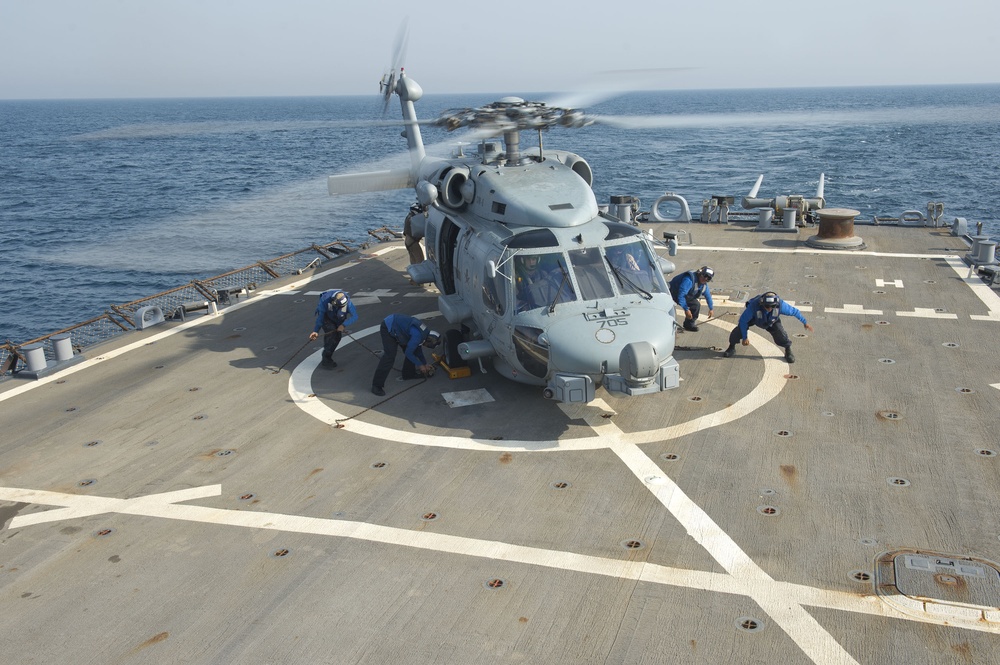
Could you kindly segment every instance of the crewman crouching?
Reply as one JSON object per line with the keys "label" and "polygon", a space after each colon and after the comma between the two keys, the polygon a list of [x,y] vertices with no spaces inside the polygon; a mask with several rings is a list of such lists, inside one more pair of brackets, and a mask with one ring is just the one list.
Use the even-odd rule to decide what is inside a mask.
{"label": "crewman crouching", "polygon": [[683,329],[689,331],[696,332],[700,329],[696,323],[700,312],[700,298],[704,297],[709,309],[709,318],[714,317],[714,305],[708,284],[714,276],[714,270],[708,266],[703,266],[699,269],[679,274],[670,281],[669,286],[671,294],[677,305],[683,309],[685,314]]}
{"label": "crewman crouching", "polygon": [[736,342],[740,341],[743,346],[749,345],[748,330],[750,326],[757,326],[769,331],[775,344],[785,349],[785,360],[789,363],[794,363],[795,359],[791,349],[792,344],[780,320],[780,314],[793,316],[802,322],[806,330],[813,332],[813,328],[798,309],[781,300],[774,292],[766,292],[748,301],[737,325],[730,334],[728,347],[723,354],[726,358],[734,355]]}
{"label": "crewman crouching", "polygon": [[402,372],[402,379],[409,379],[432,376],[435,368],[426,361],[422,349],[423,347],[432,348],[437,346],[441,338],[440,333],[430,329],[418,319],[404,314],[392,314],[385,318],[380,327],[383,348],[384,352],[376,368],[372,382],[372,393],[379,396],[385,395],[384,385],[389,373],[393,366],[398,348],[403,348],[405,355]]}
{"label": "crewman crouching", "polygon": [[324,333],[324,349],[322,355],[321,367],[328,369],[336,368],[337,364],[332,357],[341,340],[346,327],[357,321],[358,317],[356,310],[347,293],[338,289],[331,289],[321,293],[317,308],[314,330],[309,337],[311,341],[317,339],[321,328]]}

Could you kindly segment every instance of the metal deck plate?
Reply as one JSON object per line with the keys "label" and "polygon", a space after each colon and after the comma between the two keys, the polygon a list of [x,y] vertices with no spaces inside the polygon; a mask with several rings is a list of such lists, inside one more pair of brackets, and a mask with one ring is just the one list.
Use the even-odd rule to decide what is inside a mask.
{"label": "metal deck plate", "polygon": [[453,408],[493,402],[494,398],[484,389],[477,389],[468,391],[450,392],[442,393],[442,395],[448,405]]}
{"label": "metal deck plate", "polygon": [[895,584],[902,594],[918,600],[989,609],[1000,609],[1000,572],[985,562],[945,557],[932,554],[902,554],[894,558]]}

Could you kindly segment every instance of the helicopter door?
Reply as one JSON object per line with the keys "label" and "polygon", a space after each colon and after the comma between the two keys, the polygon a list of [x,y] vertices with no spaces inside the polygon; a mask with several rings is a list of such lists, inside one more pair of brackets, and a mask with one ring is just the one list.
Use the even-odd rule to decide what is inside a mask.
{"label": "helicopter door", "polygon": [[455,280],[455,258],[459,235],[462,229],[449,218],[445,217],[438,238],[438,265],[441,277],[441,286],[445,295],[456,293]]}

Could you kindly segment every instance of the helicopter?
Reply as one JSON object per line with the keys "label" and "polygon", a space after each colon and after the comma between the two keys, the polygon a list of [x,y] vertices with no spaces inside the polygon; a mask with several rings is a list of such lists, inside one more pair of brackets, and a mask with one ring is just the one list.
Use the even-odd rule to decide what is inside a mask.
{"label": "helicopter", "polygon": [[[543,397],[569,403],[592,402],[598,386],[615,395],[631,396],[658,393],[678,387],[681,378],[675,357],[675,305],[664,277],[676,268],[671,261],[656,254],[653,238],[631,221],[630,197],[613,197],[617,215],[598,205],[592,186],[594,174],[584,157],[568,151],[542,149],[542,132],[552,127],[585,127],[594,121],[580,111],[509,96],[481,107],[450,110],[431,122],[418,120],[414,105],[424,95],[421,87],[400,68],[381,81],[383,96],[399,96],[410,167],[328,177],[330,195],[412,188],[417,199],[408,216],[406,235],[425,244],[426,259],[406,268],[411,281],[420,284],[434,283],[439,291],[438,308],[448,322],[460,328],[446,332],[447,352],[464,362],[489,359],[496,373],[515,381],[542,388]],[[476,148],[467,152],[461,143],[449,158],[428,157],[421,134],[420,124],[471,131]],[[538,132],[538,147],[521,150],[521,131]]]}

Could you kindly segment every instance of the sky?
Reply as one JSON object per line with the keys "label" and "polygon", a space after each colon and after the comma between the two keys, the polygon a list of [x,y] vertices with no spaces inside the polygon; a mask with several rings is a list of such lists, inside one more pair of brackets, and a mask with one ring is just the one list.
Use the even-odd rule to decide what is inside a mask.
{"label": "sky", "polygon": [[701,89],[1000,83],[1000,53],[990,35],[1000,23],[1000,2],[981,0],[837,0],[709,0],[700,2],[614,1],[403,2],[395,0],[0,0],[0,99],[375,95],[381,74],[392,66],[397,33],[405,20],[410,34],[402,64],[427,93],[516,93],[573,91],[627,71],[637,89]]}

